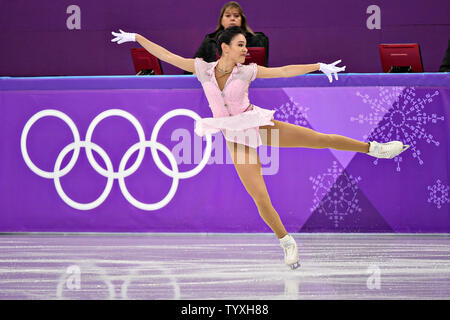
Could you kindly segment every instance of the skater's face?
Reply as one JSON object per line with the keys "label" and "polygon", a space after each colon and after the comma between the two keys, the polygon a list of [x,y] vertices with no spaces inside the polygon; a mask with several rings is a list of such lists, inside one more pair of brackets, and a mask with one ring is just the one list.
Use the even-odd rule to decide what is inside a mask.
{"label": "skater's face", "polygon": [[240,12],[237,8],[229,7],[224,11],[223,17],[222,15],[221,23],[224,29],[226,29],[231,26],[238,26],[240,27],[242,22],[242,18],[240,14]]}
{"label": "skater's face", "polygon": [[238,34],[231,40],[230,45],[228,45],[224,43],[222,44],[222,48],[224,55],[235,63],[238,63],[243,64],[245,61],[245,57],[247,53],[248,50],[246,46],[246,40],[245,36],[241,34]]}

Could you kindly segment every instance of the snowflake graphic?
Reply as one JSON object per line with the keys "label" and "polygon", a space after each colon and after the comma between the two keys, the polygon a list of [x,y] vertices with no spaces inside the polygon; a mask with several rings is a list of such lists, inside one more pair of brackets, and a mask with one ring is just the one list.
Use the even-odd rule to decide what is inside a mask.
{"label": "snowflake graphic", "polygon": [[343,221],[344,217],[355,212],[361,212],[362,210],[358,204],[359,201],[356,197],[358,188],[357,187],[357,183],[363,179],[360,177],[354,178],[346,172],[343,172],[343,168],[338,168],[338,163],[333,160],[333,166],[327,170],[329,172],[308,179],[313,183],[314,196],[313,200],[314,206],[309,210],[312,212],[318,209],[318,212],[327,216],[333,221],[335,228],[339,228],[339,223]]}
{"label": "snowflake graphic", "polygon": [[277,112],[276,111],[274,119],[297,125],[304,126],[309,124],[306,119],[307,117],[306,112],[310,109],[307,107],[300,106],[291,96],[290,101],[276,108]]}
{"label": "snowflake graphic", "polygon": [[441,184],[441,180],[440,182],[439,178],[433,186],[428,186],[427,188],[430,192],[428,200],[429,203],[434,203],[437,207],[439,210],[443,204],[450,203],[449,195],[449,191],[450,187],[447,185]]}
{"label": "snowflake graphic", "polygon": [[[438,120],[444,121],[444,116],[439,116],[435,113],[429,114],[424,111],[427,104],[432,103],[434,98],[439,95],[439,91],[433,90],[421,91],[420,96],[414,87],[377,87],[379,91],[378,97],[370,97],[368,94],[356,93],[362,100],[364,104],[368,104],[371,110],[370,115],[358,115],[358,117],[351,117],[350,121],[357,121],[361,123],[367,122],[372,125],[378,125],[369,135],[365,135],[364,139],[371,141],[384,142],[395,140],[401,141],[405,144],[409,144],[410,148],[405,155],[412,154],[413,157],[417,159],[420,165],[424,165],[421,156],[421,151],[417,146],[417,141],[421,139],[436,146],[441,144],[432,135],[427,133],[425,126],[430,123],[436,124]],[[394,158],[394,162],[397,166],[396,171],[400,172],[400,164],[403,160],[403,153]],[[377,157],[373,162],[376,166],[379,160]]]}

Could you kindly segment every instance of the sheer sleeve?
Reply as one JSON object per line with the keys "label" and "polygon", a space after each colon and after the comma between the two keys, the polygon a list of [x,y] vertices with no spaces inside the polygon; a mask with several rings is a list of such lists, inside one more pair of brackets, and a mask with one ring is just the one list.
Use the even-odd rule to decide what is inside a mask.
{"label": "sheer sleeve", "polygon": [[195,73],[198,80],[202,83],[206,81],[207,79],[206,75],[206,71],[208,66],[208,63],[206,62],[201,58],[195,58],[195,64],[194,62],[195,69]]}
{"label": "sheer sleeve", "polygon": [[250,79],[249,81],[251,82],[256,79],[258,68],[256,63],[251,63],[249,66]]}

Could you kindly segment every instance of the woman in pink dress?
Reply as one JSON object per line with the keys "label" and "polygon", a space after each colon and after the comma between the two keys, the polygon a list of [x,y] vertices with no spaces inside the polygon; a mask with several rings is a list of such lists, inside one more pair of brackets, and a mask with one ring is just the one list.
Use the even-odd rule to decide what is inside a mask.
{"label": "woman in pink dress", "polygon": [[222,131],[239,176],[244,186],[254,201],[262,218],[277,236],[284,251],[285,263],[293,269],[299,267],[299,258],[296,240],[286,231],[278,214],[272,205],[262,174],[260,162],[256,148],[261,145],[281,147],[296,147],[322,149],[327,148],[365,153],[378,158],[393,158],[410,147],[397,140],[386,143],[370,142],[362,142],[341,135],[320,133],[311,129],[273,119],[274,110],[268,110],[252,105],[248,98],[248,87],[255,78],[277,78],[298,76],[319,70],[326,74],[331,83],[333,74],[338,81],[337,73],[345,70],[345,67],[336,67],[340,60],[330,64],[287,65],[282,67],[268,68],[254,64],[243,65],[247,51],[245,34],[238,26],[226,28],[219,36],[217,42],[220,59],[214,62],[208,63],[199,58],[189,59],[174,54],[136,33],[112,32],[115,37],[112,41],[119,44],[129,41],[136,41],[149,52],[159,59],[189,72],[195,73],[203,88],[213,114],[213,118],[205,118],[196,122],[195,132],[199,135],[210,134]]}

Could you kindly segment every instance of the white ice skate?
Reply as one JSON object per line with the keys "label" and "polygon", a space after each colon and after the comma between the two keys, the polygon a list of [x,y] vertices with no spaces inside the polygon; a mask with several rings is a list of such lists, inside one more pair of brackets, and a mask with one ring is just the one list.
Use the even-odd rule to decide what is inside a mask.
{"label": "white ice skate", "polygon": [[382,158],[391,159],[398,155],[409,148],[411,146],[409,145],[403,145],[403,143],[399,141],[393,141],[385,143],[379,143],[375,141],[369,142],[370,145],[368,155],[378,158]]}
{"label": "white ice skate", "polygon": [[287,265],[292,269],[297,269],[300,265],[299,261],[298,248],[295,240],[292,236],[288,235],[286,235],[286,236],[280,239],[280,246],[284,249],[285,261],[286,265]]}

